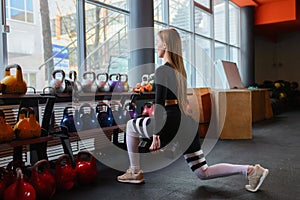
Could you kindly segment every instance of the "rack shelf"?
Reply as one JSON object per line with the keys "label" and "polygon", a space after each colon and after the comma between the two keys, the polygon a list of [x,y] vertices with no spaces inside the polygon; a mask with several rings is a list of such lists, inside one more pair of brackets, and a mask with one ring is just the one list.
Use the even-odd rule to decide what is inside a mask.
{"label": "rack shelf", "polygon": [[[39,100],[39,103],[45,103],[48,97],[49,98],[56,98],[56,102],[72,102],[73,95],[71,94],[63,93],[59,93],[55,95],[47,94],[21,94],[23,95],[17,94],[4,94],[0,95],[0,105],[15,105],[19,104],[21,100]],[[154,92],[144,92],[142,95],[138,93],[130,92],[105,92],[101,93],[80,93],[78,96],[78,101],[91,100],[92,97],[96,100],[109,100],[113,99],[111,97],[118,99],[121,97],[129,97],[134,94],[138,96],[138,99],[145,99],[154,98]]]}
{"label": "rack shelf", "polygon": [[[113,132],[111,131],[118,129],[122,131],[125,127],[127,125],[123,124],[121,125],[117,125],[109,127],[106,127],[95,129],[81,131],[80,134],[79,134],[75,132],[69,133],[70,138],[77,138],[81,140],[93,138],[97,138],[102,131],[109,140],[110,140],[112,136]],[[54,134],[55,135],[42,136],[37,138],[33,138],[22,140],[13,140],[12,142],[2,143],[0,145],[0,151],[7,149],[19,147],[24,145],[28,145],[46,142],[53,140],[59,139],[59,137],[58,137]]]}
{"label": "rack shelf", "polygon": [[[145,99],[154,98],[154,92],[146,92],[141,95],[142,94],[131,92],[103,92],[101,93],[79,93],[76,97],[76,101],[85,101],[96,100],[94,101],[101,100],[116,100],[122,98],[120,97],[130,98],[131,95],[135,95],[138,96],[138,99]],[[71,95],[73,94],[61,93],[59,93],[55,95],[56,97],[56,102],[71,102],[74,100],[75,102],[75,96]],[[41,96],[49,96],[49,94],[41,94]]]}

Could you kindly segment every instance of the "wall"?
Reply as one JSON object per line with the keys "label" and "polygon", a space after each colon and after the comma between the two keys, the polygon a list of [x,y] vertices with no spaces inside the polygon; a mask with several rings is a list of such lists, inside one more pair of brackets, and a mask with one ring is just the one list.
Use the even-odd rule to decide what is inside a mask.
{"label": "wall", "polygon": [[278,41],[274,42],[268,39],[256,35],[255,42],[255,80],[257,83],[261,83],[265,80],[271,80],[273,81],[281,79],[291,81],[296,81],[300,84],[300,44],[300,31],[297,31],[279,36]]}

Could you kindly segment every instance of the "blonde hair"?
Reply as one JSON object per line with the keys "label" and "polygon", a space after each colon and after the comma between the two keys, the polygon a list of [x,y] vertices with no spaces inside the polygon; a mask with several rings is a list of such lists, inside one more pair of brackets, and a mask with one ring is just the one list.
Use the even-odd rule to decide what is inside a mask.
{"label": "blonde hair", "polygon": [[159,36],[162,42],[166,44],[166,54],[168,61],[171,65],[174,68],[178,85],[177,98],[178,98],[180,107],[182,111],[186,114],[188,113],[187,108],[187,77],[182,56],[182,48],[181,39],[179,34],[175,29],[171,28],[167,29],[165,29],[158,32],[158,36]]}

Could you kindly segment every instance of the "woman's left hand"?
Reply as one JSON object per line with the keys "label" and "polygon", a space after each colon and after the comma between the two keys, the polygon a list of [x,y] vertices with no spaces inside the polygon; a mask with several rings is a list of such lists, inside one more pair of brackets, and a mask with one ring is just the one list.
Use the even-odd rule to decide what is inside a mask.
{"label": "woman's left hand", "polygon": [[153,138],[152,143],[149,149],[151,151],[155,151],[160,149],[160,139],[159,135],[153,135]]}

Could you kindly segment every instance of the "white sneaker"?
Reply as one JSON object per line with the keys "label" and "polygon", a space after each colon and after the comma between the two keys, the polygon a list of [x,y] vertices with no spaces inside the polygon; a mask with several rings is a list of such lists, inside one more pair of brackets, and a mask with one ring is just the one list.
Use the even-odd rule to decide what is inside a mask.
{"label": "white sneaker", "polygon": [[142,170],[139,170],[138,173],[133,173],[135,172],[131,169],[129,169],[122,175],[117,177],[117,179],[119,182],[128,183],[139,184],[144,182],[144,178]]}
{"label": "white sneaker", "polygon": [[248,175],[249,184],[244,186],[246,189],[251,192],[256,192],[259,188],[267,176],[268,176],[269,170],[262,167],[258,164],[256,164],[252,173]]}

